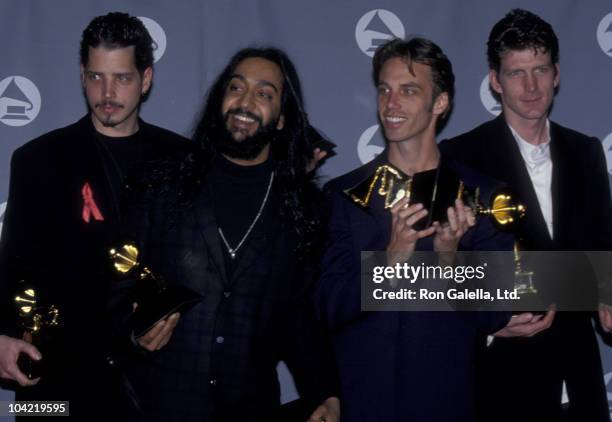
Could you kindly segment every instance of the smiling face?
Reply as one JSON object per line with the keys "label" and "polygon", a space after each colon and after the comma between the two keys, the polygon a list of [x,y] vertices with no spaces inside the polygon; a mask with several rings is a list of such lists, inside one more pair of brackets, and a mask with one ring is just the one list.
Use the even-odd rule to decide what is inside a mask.
{"label": "smiling face", "polygon": [[152,77],[152,68],[148,67],[142,74],[137,70],[134,60],[134,47],[110,49],[101,46],[89,49],[89,59],[86,66],[81,66],[82,83],[89,106],[91,110],[93,123],[97,131],[107,136],[128,136],[134,133],[138,128],[138,110],[142,95],[150,89]]}
{"label": "smiling face", "polygon": [[412,62],[412,73],[406,61],[400,58],[395,57],[386,61],[382,67],[378,77],[378,115],[383,126],[386,139],[390,142],[403,142],[427,136],[435,137],[435,131],[436,121],[448,106],[448,97],[447,93],[441,93],[434,99],[434,89],[430,67],[420,63]]}
{"label": "smiling face", "polygon": [[222,113],[224,117],[226,127],[235,141],[243,141],[253,136],[274,122],[275,128],[279,130],[283,128],[284,118],[280,113],[283,84],[283,78],[280,68],[274,63],[266,59],[254,57],[243,60],[236,67],[227,86],[222,103]]}
{"label": "smiling face", "polygon": [[523,50],[510,50],[502,55],[499,72],[491,69],[490,74],[491,88],[500,95],[504,113],[511,125],[516,126],[531,120],[541,120],[546,119],[554,97],[555,89],[559,83],[559,64],[553,64],[549,53],[542,50],[527,49]]}

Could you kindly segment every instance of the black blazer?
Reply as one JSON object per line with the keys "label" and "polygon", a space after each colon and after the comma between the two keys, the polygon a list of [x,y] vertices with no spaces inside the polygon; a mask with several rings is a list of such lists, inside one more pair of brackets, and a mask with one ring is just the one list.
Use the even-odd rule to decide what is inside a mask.
{"label": "black blazer", "polygon": [[[326,187],[331,203],[331,214],[328,230],[328,243],[323,261],[323,272],[315,294],[317,310],[332,332],[332,339],[341,381],[342,421],[429,421],[472,421],[474,409],[473,373],[475,337],[479,334],[494,332],[504,326],[510,317],[509,313],[479,312],[361,312],[361,251],[384,251],[389,241],[391,225],[390,213],[382,207],[382,199],[374,198],[368,211],[354,204],[343,191],[360,183],[373,174],[378,166],[387,163],[386,150],[369,163],[330,182]],[[461,238],[460,250],[504,251],[512,247],[513,237],[496,231],[488,218],[484,218]],[[481,186],[483,198],[488,198],[494,187],[491,181],[460,164],[446,162],[469,187]],[[433,250],[432,236],[417,241],[416,249],[421,251]]]}
{"label": "black blazer", "polygon": [[554,239],[550,237],[532,184],[518,147],[504,118],[502,114],[495,119],[479,126],[471,131],[440,143],[440,149],[448,155],[487,175],[507,184],[518,192],[528,211],[519,234],[525,250],[612,250],[612,211],[606,161],[600,141],[554,123],[550,122],[551,143],[550,148],[553,170],[552,178],[553,226]]}
{"label": "black blazer", "polygon": [[[203,295],[203,301],[182,315],[169,343],[160,351],[146,355],[134,355],[126,357],[123,364],[140,402],[145,420],[176,421],[203,421],[273,420],[279,405],[280,391],[275,367],[283,359],[293,374],[297,388],[309,412],[326,398],[337,394],[333,383],[335,379],[329,348],[315,319],[310,296],[313,278],[308,262],[299,262],[295,251],[297,237],[290,219],[280,217],[280,201],[273,189],[268,203],[261,218],[242,247],[240,259],[231,277],[226,274],[223,245],[218,232],[210,188],[206,177],[196,197],[186,202],[181,202],[176,179],[156,190],[150,199],[143,200],[132,209],[129,221],[135,237],[143,252],[143,261],[170,283],[185,285]],[[126,290],[118,286],[117,295],[119,304]]]}
{"label": "black blazer", "polygon": [[[1,333],[20,337],[22,330],[17,327],[15,307],[12,301],[17,281],[23,279],[38,287],[41,302],[56,305],[60,310],[62,326],[55,340],[55,346],[44,358],[53,363],[50,375],[42,379],[37,387],[24,389],[21,397],[36,397],[40,399],[71,399],[71,414],[79,404],[76,397],[86,391],[91,400],[96,400],[96,386],[103,385],[108,345],[106,308],[109,294],[107,247],[114,241],[119,229],[121,186],[110,182],[113,176],[105,169],[103,156],[106,152],[97,140],[91,117],[87,115],[74,124],[48,133],[18,148],[12,156],[9,196],[4,222],[0,251],[0,293]],[[143,153],[142,161],[171,153],[186,141],[183,137],[139,120],[140,130],[146,143]],[[104,220],[98,220],[91,216],[89,223],[83,220],[83,187],[88,182],[94,198]],[[100,387],[100,394],[110,387]]]}
{"label": "black blazer", "polygon": [[[484,123],[471,131],[441,143],[440,147],[443,152],[490,176],[506,183],[518,193],[527,208],[527,215],[518,232],[524,250],[561,251],[612,250],[612,212],[606,162],[601,142],[550,121],[552,172],[553,239],[549,234],[528,173],[516,142],[502,114],[494,120]],[[484,372],[486,373],[481,406],[510,409],[505,415],[511,420],[523,419],[527,416],[544,420],[557,420],[560,410],[561,381],[565,378],[575,417],[588,421],[608,420],[606,399],[599,353],[591,322],[591,314],[584,312],[557,313],[551,328],[531,338],[499,338],[486,350]],[[589,300],[596,295],[596,281],[584,273],[564,282],[566,289]],[[550,265],[541,265],[535,269],[536,273],[550,270]],[[516,391],[521,391],[523,399],[516,400]]]}

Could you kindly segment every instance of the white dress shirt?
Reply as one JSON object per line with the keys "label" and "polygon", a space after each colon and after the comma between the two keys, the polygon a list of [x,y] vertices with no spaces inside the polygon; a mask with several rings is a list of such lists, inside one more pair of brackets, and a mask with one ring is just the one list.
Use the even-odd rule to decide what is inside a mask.
{"label": "white dress shirt", "polygon": [[552,202],[551,186],[552,178],[552,161],[550,155],[550,125],[548,119],[546,122],[546,142],[538,145],[533,145],[525,140],[509,125],[508,125],[519,148],[528,172],[538,200],[539,205],[546,223],[549,234],[553,238],[553,225]]}

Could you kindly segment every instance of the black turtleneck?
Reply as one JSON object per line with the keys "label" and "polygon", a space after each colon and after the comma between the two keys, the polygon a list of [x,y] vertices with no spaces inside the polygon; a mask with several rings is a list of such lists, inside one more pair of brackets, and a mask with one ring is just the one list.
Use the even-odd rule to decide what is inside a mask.
{"label": "black turtleneck", "polygon": [[[213,197],[216,220],[230,246],[234,249],[238,245],[255,218],[265,196],[271,174],[274,169],[273,160],[269,159],[261,164],[250,166],[244,166],[233,163],[219,154],[213,160],[208,175]],[[272,190],[267,202],[258,221],[249,236],[237,252],[235,259],[231,260],[227,247],[223,244],[226,260],[227,273],[231,276],[236,264],[239,260],[252,235],[266,222],[265,215],[274,205],[270,205],[275,202]]]}

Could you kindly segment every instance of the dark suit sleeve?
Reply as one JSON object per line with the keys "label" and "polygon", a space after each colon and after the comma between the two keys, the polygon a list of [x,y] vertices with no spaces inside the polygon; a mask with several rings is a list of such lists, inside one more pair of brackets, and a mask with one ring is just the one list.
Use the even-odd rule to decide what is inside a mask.
{"label": "dark suit sleeve", "polygon": [[19,279],[23,279],[32,284],[45,282],[45,269],[49,269],[50,243],[51,230],[49,215],[54,211],[52,198],[47,194],[50,190],[47,182],[51,177],[50,173],[43,176],[46,166],[36,155],[25,154],[23,150],[17,150],[12,156],[8,202],[3,223],[0,252],[0,334],[20,336],[20,330],[17,326],[15,305],[13,299]]}
{"label": "dark suit sleeve", "polygon": [[595,215],[595,219],[600,228],[599,230],[595,230],[595,241],[594,249],[608,251],[612,251],[612,209],[609,180],[606,161],[601,142],[594,138],[593,143],[592,161],[585,164],[589,167],[592,167],[594,172],[592,181],[590,182],[593,193],[593,198],[598,198],[600,202],[595,204],[592,210]]}
{"label": "dark suit sleeve", "polygon": [[[316,319],[312,298],[312,282],[303,283],[304,288],[294,294],[292,309],[296,318],[287,326],[288,338],[282,359],[284,360],[292,374],[302,401],[302,405],[307,419],[316,407],[329,397],[339,396],[339,382],[329,337],[321,322]],[[308,269],[302,272],[302,277],[313,280],[315,272]]]}
{"label": "dark suit sleeve", "polygon": [[[472,251],[476,254],[481,253],[477,263],[487,262],[487,277],[483,278],[484,287],[493,291],[497,288],[504,289],[512,289],[514,281],[514,266],[511,253],[513,249],[515,238],[512,234],[499,231],[493,224],[490,217],[486,216],[477,217],[477,224],[473,229],[467,232],[461,242],[460,248]],[[511,311],[505,311],[487,310],[486,308],[469,314],[477,330],[483,334],[491,334],[503,328],[510,321]]]}
{"label": "dark suit sleeve", "polygon": [[326,192],[330,202],[331,211],[329,219],[327,234],[328,238],[322,262],[322,273],[315,291],[315,302],[318,317],[333,331],[338,329],[362,316],[361,307],[360,276],[360,252],[355,250],[353,242],[353,235],[349,222],[349,216],[346,209],[347,201],[340,192],[331,189]]}
{"label": "dark suit sleeve", "polygon": [[[590,210],[593,214],[594,224],[591,236],[594,236],[592,248],[597,251],[612,251],[612,206],[611,202],[609,180],[604,152],[600,141],[594,138],[590,145],[592,145],[592,149],[588,156],[587,162],[584,163],[585,168],[593,168],[593,173],[590,185],[592,192],[590,196],[594,202]],[[606,278],[600,276],[599,289],[599,302],[612,305],[612,283]]]}

